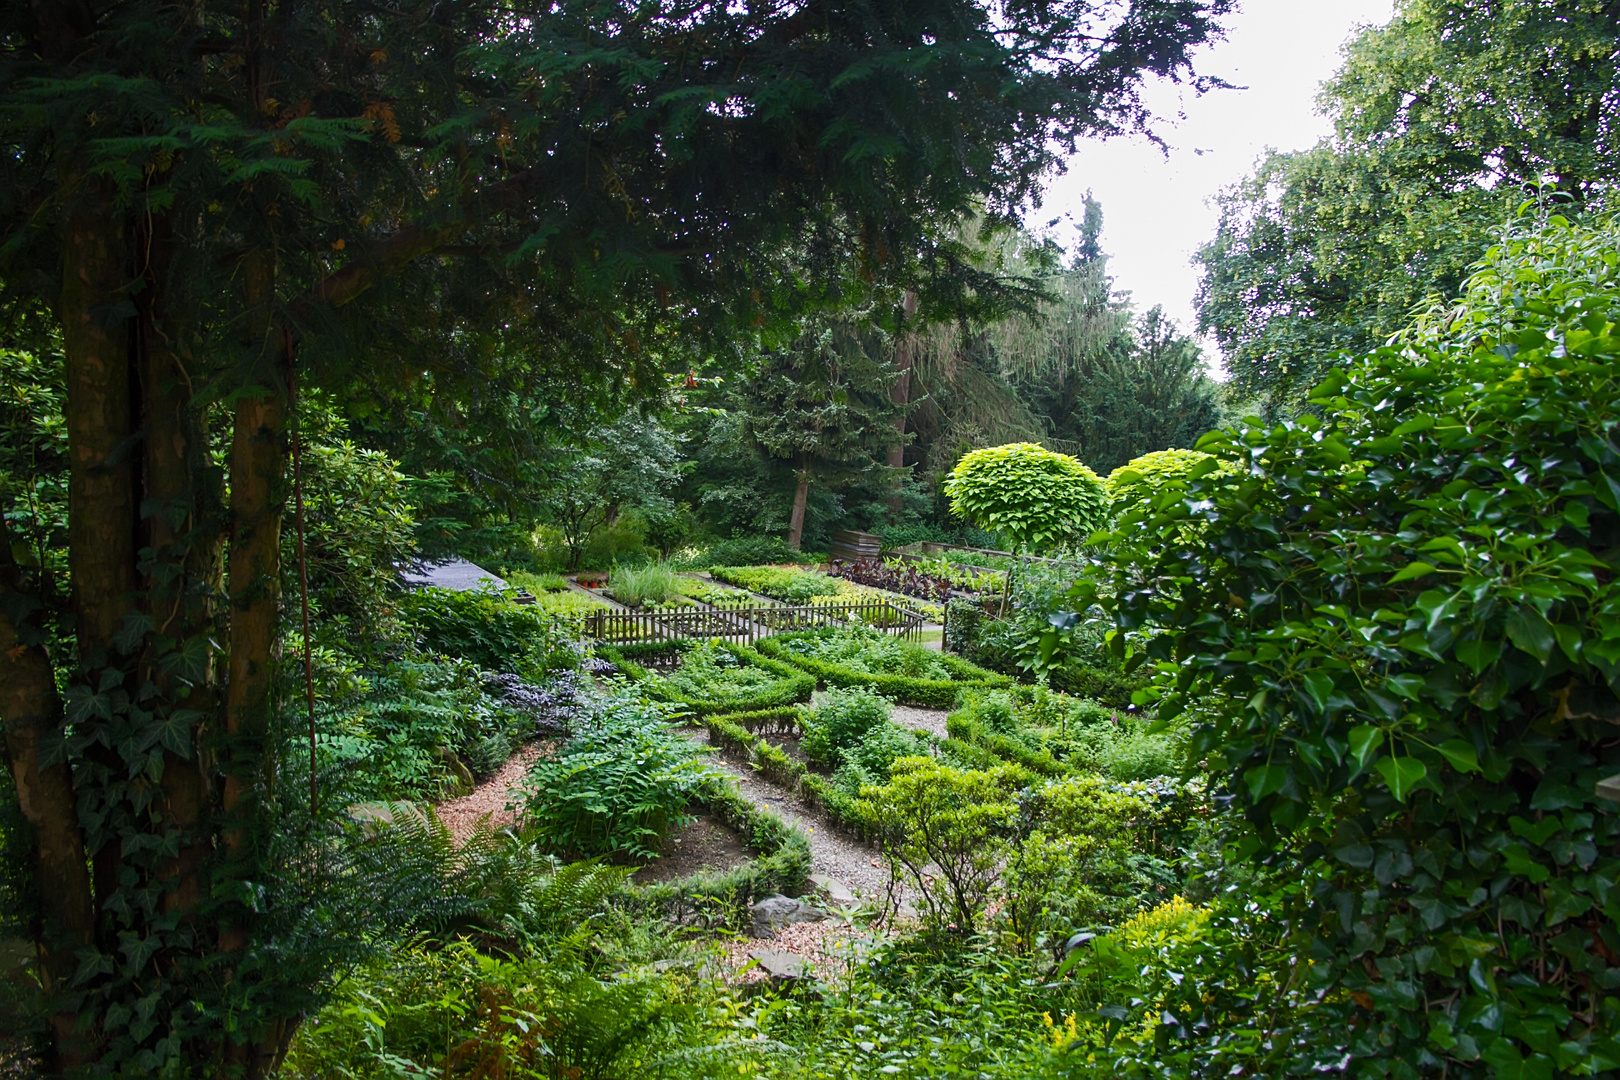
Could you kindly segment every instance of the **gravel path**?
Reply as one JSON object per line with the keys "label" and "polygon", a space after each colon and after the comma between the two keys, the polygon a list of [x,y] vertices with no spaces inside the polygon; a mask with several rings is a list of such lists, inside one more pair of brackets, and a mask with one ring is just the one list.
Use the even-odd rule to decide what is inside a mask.
{"label": "gravel path", "polygon": [[[756,805],[770,809],[786,821],[803,829],[809,837],[813,874],[826,875],[842,883],[864,901],[876,904],[883,902],[888,884],[888,874],[881,862],[877,848],[854,840],[836,831],[824,812],[803,803],[793,794],[770,783],[745,765],[740,767],[717,753],[709,757],[709,765],[734,778],[742,795]],[[696,731],[689,736],[707,745],[706,739]]]}
{"label": "gravel path", "polygon": [[892,721],[908,729],[928,732],[942,738],[947,737],[946,722],[949,712],[942,710],[896,705],[891,715]]}
{"label": "gravel path", "polygon": [[514,790],[523,779],[532,763],[553,744],[537,742],[524,745],[490,778],[477,786],[474,792],[466,796],[441,802],[433,808],[460,844],[473,834],[479,820],[487,814],[496,830],[514,823],[515,814],[507,808]]}

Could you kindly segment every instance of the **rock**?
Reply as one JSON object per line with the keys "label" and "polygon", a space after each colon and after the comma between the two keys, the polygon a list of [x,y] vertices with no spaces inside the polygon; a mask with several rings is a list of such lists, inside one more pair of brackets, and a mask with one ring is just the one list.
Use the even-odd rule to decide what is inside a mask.
{"label": "rock", "polygon": [[850,908],[859,904],[859,899],[850,887],[840,880],[824,874],[811,874],[808,879],[815,891],[835,906],[843,908]]}
{"label": "rock", "polygon": [[808,977],[811,969],[808,961],[803,957],[783,951],[771,949],[759,949],[751,952],[750,957],[758,962],[761,969],[767,973],[772,980],[796,980]]}
{"label": "rock", "polygon": [[795,923],[815,921],[824,917],[824,913],[806,903],[783,895],[778,894],[761,899],[752,907],[752,936],[759,938],[772,938],[778,928]]}

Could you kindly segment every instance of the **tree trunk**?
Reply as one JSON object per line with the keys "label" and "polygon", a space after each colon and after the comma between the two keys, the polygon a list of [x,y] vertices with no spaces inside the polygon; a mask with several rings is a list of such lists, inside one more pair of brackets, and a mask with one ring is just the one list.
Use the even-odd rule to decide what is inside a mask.
{"label": "tree trunk", "polygon": [[[897,343],[896,360],[897,373],[890,394],[891,402],[902,410],[892,422],[896,432],[896,441],[888,450],[886,463],[890,469],[899,470],[905,467],[905,437],[908,419],[904,410],[908,404],[911,370],[915,361],[916,338],[908,324],[917,311],[917,298],[914,291],[907,290],[903,303],[903,310],[906,322],[902,327],[902,333]],[[900,489],[904,479],[897,476],[894,481],[895,487],[888,500],[890,516],[897,516],[900,510]]]}
{"label": "tree trunk", "polygon": [[[50,995],[67,983],[75,967],[74,949],[91,943],[94,929],[94,904],[70,770],[65,761],[42,768],[41,753],[43,743],[63,737],[64,716],[49,657],[42,646],[28,643],[10,616],[17,596],[15,567],[4,522],[0,519],[0,717],[4,722],[4,748],[22,812],[34,831],[35,854],[34,879],[40,903],[40,924],[35,935],[44,990]],[[46,1063],[51,1071],[84,1065],[94,1054],[93,1037],[75,1032],[77,1013],[62,1010],[50,1018],[55,1061]]]}
{"label": "tree trunk", "polygon": [[[158,689],[157,702],[198,711],[205,724],[218,705],[218,677],[212,644],[216,597],[222,581],[224,534],[207,442],[185,367],[176,352],[182,333],[163,306],[169,222],[160,215],[151,221],[140,248],[149,253],[144,287],[137,297],[138,338],[145,439],[143,445],[144,537],[148,567],[143,585],[148,613],[155,628],[140,663],[140,679]],[[165,751],[161,782],[163,819],[174,857],[158,868],[158,879],[166,883],[165,910],[193,913],[206,891],[204,868],[210,847],[206,814],[211,788],[193,722],[186,743],[190,752]],[[165,646],[198,658],[198,667],[178,673],[160,661]],[[181,703],[178,693],[182,676],[189,691]]]}
{"label": "tree trunk", "polygon": [[[273,779],[272,730],[276,649],[279,635],[281,574],[280,553],[288,446],[286,436],[286,355],[282,337],[274,332],[274,264],[268,252],[255,252],[244,261],[244,283],[250,350],[257,354],[258,384],[242,394],[235,405],[233,439],[230,456],[231,534],[228,588],[230,615],[226,732],[228,737],[222,810],[225,816],[224,851],[226,862],[239,865],[250,856],[247,820],[253,813],[254,790]],[[234,951],[246,945],[245,928],[226,925],[221,934],[221,950]]]}
{"label": "tree trunk", "polygon": [[810,475],[809,462],[801,462],[801,468],[797,474],[797,482],[790,520],[789,534],[787,540],[788,547],[796,551],[800,550],[801,546]]}
{"label": "tree trunk", "polygon": [[66,364],[66,413],[70,466],[69,493],[69,558],[82,663],[100,667],[107,663],[105,652],[131,606],[135,585],[137,497],[134,472],[132,379],[128,319],[112,313],[126,303],[129,262],[124,221],[101,184],[87,178],[81,204],[69,213],[62,233],[64,276],[59,308]]}

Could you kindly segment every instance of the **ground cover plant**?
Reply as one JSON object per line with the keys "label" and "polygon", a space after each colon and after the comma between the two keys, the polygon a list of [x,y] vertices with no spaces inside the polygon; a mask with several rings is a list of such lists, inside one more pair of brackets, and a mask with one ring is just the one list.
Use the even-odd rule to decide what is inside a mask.
{"label": "ground cover plant", "polygon": [[422,647],[429,651],[467,660],[486,670],[541,675],[548,671],[567,670],[577,665],[579,658],[569,631],[540,605],[552,597],[567,597],[569,593],[553,593],[537,598],[537,605],[517,605],[493,590],[461,592],[434,588],[409,591],[401,600],[401,618],[417,633]]}
{"label": "ground cover plant", "polygon": [[836,561],[830,567],[829,574],[848,581],[942,604],[948,599],[953,584],[950,579],[929,573],[915,565],[898,560],[879,561],[869,560],[859,560],[847,563]]}
{"label": "ground cover plant", "polygon": [[761,602],[747,592],[733,588],[729,588],[698,578],[683,575],[677,579],[675,587],[681,595],[713,607],[723,608],[756,606]]}
{"label": "ground cover plant", "polygon": [[801,604],[811,602],[814,598],[838,596],[841,591],[841,583],[819,572],[791,566],[717,566],[710,569],[711,575],[717,580],[787,603]]}

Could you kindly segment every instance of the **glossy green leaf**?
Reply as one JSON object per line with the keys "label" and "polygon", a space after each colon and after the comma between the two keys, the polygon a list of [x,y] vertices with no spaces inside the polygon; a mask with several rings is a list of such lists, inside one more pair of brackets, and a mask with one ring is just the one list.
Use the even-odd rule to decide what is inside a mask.
{"label": "glossy green leaf", "polygon": [[1396,799],[1404,802],[1415,786],[1426,778],[1428,774],[1427,768],[1421,760],[1407,756],[1382,757],[1375,763],[1374,768],[1383,779]]}

